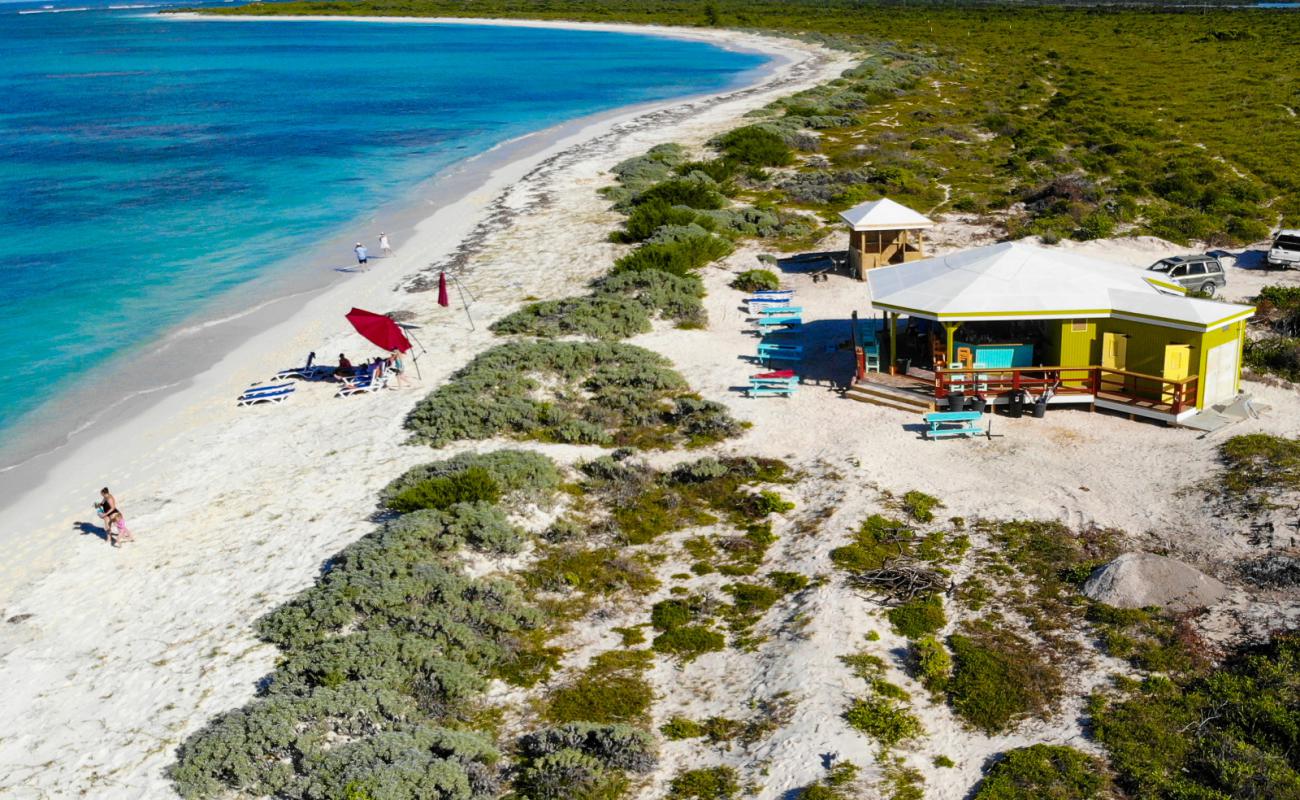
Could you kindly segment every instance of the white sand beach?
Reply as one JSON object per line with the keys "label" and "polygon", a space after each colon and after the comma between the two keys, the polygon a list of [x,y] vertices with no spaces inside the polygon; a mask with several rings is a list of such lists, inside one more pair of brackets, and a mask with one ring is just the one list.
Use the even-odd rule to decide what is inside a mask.
{"label": "white sand beach", "polygon": [[[774,54],[784,60],[755,86],[604,119],[496,172],[482,188],[425,220],[394,257],[309,301],[301,310],[217,360],[192,385],[165,398],[142,416],[76,448],[3,513],[20,534],[0,562],[0,795],[19,798],[172,796],[164,772],[178,744],[215,714],[248,702],[277,653],[253,637],[249,623],[311,584],[323,559],[371,530],[376,491],[406,468],[435,458],[430,449],[404,445],[403,418],[417,400],[494,340],[486,324],[525,301],[568,296],[608,269],[617,249],[606,237],[619,219],[595,191],[611,182],[607,168],[658,143],[700,145],[753,108],[840,74],[854,59],[812,45],[733,33],[671,31]],[[795,488],[797,511],[779,524],[769,560],[809,575],[830,575],[829,552],[892,494],[915,488],[943,499],[945,516],[1042,519],[1123,529],[1138,546],[1171,552],[1214,575],[1223,556],[1252,552],[1240,523],[1208,514],[1186,490],[1211,478],[1220,436],[1130,421],[1117,415],[1052,410],[1044,420],[995,420],[994,439],[922,442],[913,414],[845,400],[826,377],[850,371],[848,352],[824,350],[812,379],[791,398],[747,399],[736,389],[753,370],[754,340],[730,281],[736,272],[758,266],[759,247],[747,244],[705,272],[709,325],[701,331],[660,326],[630,341],[668,356],[701,396],[724,403],[752,428],[716,452],[784,458],[811,476]],[[771,642],[753,652],[712,652],[684,666],[660,663],[653,669],[656,723],[680,712],[697,719],[754,707],[784,691],[797,701],[790,717],[759,743],[726,749],[671,741],[640,797],[657,798],[679,768],[726,763],[747,771],[766,770],[759,798],[773,800],[822,776],[825,753],[871,765],[875,748],[840,717],[853,688],[838,658],[861,647],[868,630],[882,635],[872,646],[881,654],[904,644],[881,618],[881,606],[831,577],[764,626]],[[419,362],[424,378],[412,388],[338,400],[326,384],[303,384],[284,405],[236,409],[240,388],[301,361],[306,352],[373,354],[342,320],[351,306],[412,313],[430,353]],[[922,702],[916,708],[930,738],[900,756],[926,778],[926,798],[958,800],[975,784],[988,756],[1029,741],[1084,746],[1077,701],[1010,734],[990,737],[964,729],[946,706]],[[837,275],[821,283],[804,274],[788,274],[807,318],[821,323],[818,345],[847,339],[850,312],[867,310],[866,285]],[[475,293],[473,331],[460,307],[438,308],[434,294],[403,291],[432,264],[453,259]],[[115,551],[77,523],[97,524],[89,504],[105,481],[114,489],[138,541]],[[1246,388],[1272,410],[1232,430],[1300,433],[1295,390],[1252,383]],[[1153,239],[1115,239],[1076,246],[1137,268],[1180,249]],[[567,637],[568,665],[616,643],[612,628],[634,621],[615,609]],[[1300,623],[1300,603],[1254,597],[1249,618],[1222,629],[1259,631]],[[990,235],[969,219],[941,220],[933,238],[934,253],[959,249]],[[1233,587],[1210,620],[1239,617],[1248,597],[1230,575],[1218,575]],[[1261,283],[1255,272],[1231,269],[1232,297],[1249,297]],[[1100,664],[1070,676],[1076,698],[1105,678]],[[594,449],[529,444],[566,463]],[[888,678],[923,697],[914,680],[892,668]],[[819,519],[815,536],[797,533],[804,516]],[[666,576],[684,566],[667,562],[656,568]],[[715,575],[693,578],[692,587],[712,585]],[[932,764],[940,754],[956,762],[951,769]],[[823,247],[844,247],[838,232]]]}
{"label": "white sand beach", "polygon": [[[3,501],[11,542],[0,561],[0,701],[0,795],[7,797],[168,797],[172,791],[162,772],[180,741],[214,714],[247,701],[275,660],[274,650],[255,641],[248,623],[311,583],[323,559],[368,531],[376,491],[405,468],[430,459],[428,449],[404,446],[403,416],[420,397],[494,339],[485,326],[529,296],[565,295],[607,270],[614,247],[604,240],[617,218],[594,192],[610,166],[663,141],[702,142],[746,113],[783,95],[832,79],[851,64],[849,55],[782,39],[734,32],[670,32],[771,54],[775,65],[754,84],[724,93],[617,113],[564,135],[540,151],[502,167],[467,197],[428,216],[407,241],[395,241],[396,256],[319,295],[230,353],[213,353],[213,363],[188,386],[161,399],[141,415],[67,449],[43,471],[39,486]],[[234,401],[243,387],[301,362],[310,350],[328,361],[341,351],[356,357],[379,354],[349,329],[343,316],[353,305],[383,312],[412,311],[429,352],[420,362],[424,380],[409,389],[347,399],[334,398],[332,386],[306,384],[283,405],[236,409]],[[473,331],[460,307],[439,308],[434,293],[409,294],[401,289],[428,266],[456,256],[469,260],[465,281],[475,294]],[[114,490],[138,541],[114,551],[97,534],[80,532],[78,522],[99,526],[90,505],[105,482]],[[634,26],[604,26],[610,30],[664,33]]]}

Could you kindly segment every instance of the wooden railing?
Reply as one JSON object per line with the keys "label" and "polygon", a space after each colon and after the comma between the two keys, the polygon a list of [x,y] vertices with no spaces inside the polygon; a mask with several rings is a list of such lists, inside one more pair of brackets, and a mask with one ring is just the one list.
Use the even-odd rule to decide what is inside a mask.
{"label": "wooden railing", "polygon": [[1114,395],[1125,401],[1167,405],[1175,415],[1195,404],[1197,376],[1175,379],[1095,366],[1076,367],[1042,366],[1043,367],[943,369],[935,372],[935,397],[941,399],[955,392],[991,397],[1006,395],[1022,389],[1037,398],[1050,388],[1058,395]]}

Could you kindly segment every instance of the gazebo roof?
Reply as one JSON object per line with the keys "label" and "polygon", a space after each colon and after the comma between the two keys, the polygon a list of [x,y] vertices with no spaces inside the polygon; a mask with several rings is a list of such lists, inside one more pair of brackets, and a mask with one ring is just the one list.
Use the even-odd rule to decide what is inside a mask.
{"label": "gazebo roof", "polygon": [[869,271],[868,277],[873,307],[941,321],[985,321],[1027,319],[1094,318],[1116,317],[1193,330],[1208,330],[1253,315],[1253,307],[1163,293],[1158,287],[1181,292],[1181,287],[1150,281],[1141,270],[1069,252],[1013,242],[977,248]]}
{"label": "gazebo roof", "polygon": [[934,222],[919,213],[888,198],[862,203],[840,213],[840,217],[846,221],[854,231],[921,229],[933,227]]}

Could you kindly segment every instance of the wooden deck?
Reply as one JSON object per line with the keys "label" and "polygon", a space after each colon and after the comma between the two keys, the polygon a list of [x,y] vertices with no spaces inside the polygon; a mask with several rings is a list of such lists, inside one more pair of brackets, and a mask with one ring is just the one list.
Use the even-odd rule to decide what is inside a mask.
{"label": "wooden deck", "polygon": [[[1024,389],[1034,396],[1041,396],[1049,386],[1054,390],[1048,405],[1087,405],[1090,410],[1102,409],[1173,424],[1195,415],[1196,376],[1180,380],[1166,380],[1159,377],[1095,367],[1039,367],[971,370],[946,370],[938,374],[912,367],[905,376],[871,371],[856,379],[845,395],[851,399],[909,411],[924,413],[945,405],[948,393],[973,389],[991,405],[1007,405],[1013,392]],[[1132,391],[1117,390],[1121,387],[1131,387]]]}

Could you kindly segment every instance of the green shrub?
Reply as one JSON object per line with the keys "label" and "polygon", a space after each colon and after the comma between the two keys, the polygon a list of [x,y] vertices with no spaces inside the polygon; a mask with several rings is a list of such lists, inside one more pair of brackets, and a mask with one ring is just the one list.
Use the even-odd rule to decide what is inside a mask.
{"label": "green shrub", "polygon": [[693,161],[680,164],[676,167],[676,172],[683,176],[690,176],[696,173],[704,175],[718,184],[725,184],[735,176],[737,169],[737,165],[733,160],[726,158],[718,158],[706,161]]}
{"label": "green shrub", "polygon": [[603,725],[577,722],[526,734],[519,740],[519,753],[526,759],[536,759],[567,750],[576,750],[596,759],[606,768],[642,773],[652,771],[658,761],[654,740],[646,731],[624,724]]}
{"label": "green shrub", "polygon": [[620,772],[607,770],[600,760],[576,750],[566,749],[540,757],[530,762],[522,771],[516,783],[520,796],[532,800],[615,800],[622,795],[627,785],[627,780]]}
{"label": "green shrub", "polygon": [[689,603],[683,600],[669,599],[658,602],[653,606],[651,620],[653,626],[656,630],[665,631],[673,630],[689,623],[694,616]]}
{"label": "green shrub", "polygon": [[889,558],[910,554],[910,550],[905,541],[899,540],[912,532],[903,522],[878,515],[873,515],[859,528],[851,544],[831,550],[832,563],[844,570],[861,571],[880,569]]}
{"label": "green shrub", "polygon": [[509,499],[545,503],[555,494],[562,482],[562,476],[554,462],[544,455],[529,451],[502,449],[483,454],[467,453],[458,455],[450,459],[412,468],[389,484],[381,493],[381,503],[391,506],[392,498],[408,489],[435,479],[460,474],[473,467],[487,473],[500,491]]}
{"label": "green shrub", "polygon": [[660,726],[660,731],[668,740],[679,740],[704,737],[704,729],[702,725],[688,718],[677,716],[672,718],[666,723]]}
{"label": "green shrub", "polygon": [[945,755],[935,755],[932,760],[933,765],[940,768],[952,768],[956,766],[956,763],[949,757]]}
{"label": "green shrub", "polygon": [[742,164],[753,166],[768,167],[785,166],[793,162],[793,152],[781,136],[763,127],[750,125],[730,131],[717,138],[715,143],[724,154]]}
{"label": "green shrub", "polygon": [[1111,796],[1104,766],[1098,759],[1068,746],[1036,744],[1007,752],[992,767],[976,789],[974,800],[1100,800]]}
{"label": "green shrub", "polygon": [[910,660],[915,676],[932,696],[936,698],[941,697],[946,690],[952,671],[952,659],[946,647],[936,637],[927,635],[917,639],[910,644]]}
{"label": "green shrub", "polygon": [[665,199],[659,197],[641,202],[633,208],[624,224],[624,231],[620,239],[627,242],[639,242],[650,238],[660,229],[666,226],[686,226],[694,224],[711,229],[714,223],[710,218],[693,209],[671,204]]}
{"label": "green shrub", "polygon": [[[540,341],[504,343],[479,355],[445,384],[416,405],[405,420],[413,441],[438,447],[460,439],[481,439],[499,435],[577,443],[605,443],[635,437],[658,446],[668,446],[680,440],[673,426],[674,411],[664,409],[664,402],[686,394],[686,384],[663,357],[643,349],[619,343]],[[538,397],[544,381],[550,384],[550,398]]]}
{"label": "green shrub", "polygon": [[922,523],[930,523],[934,518],[934,509],[943,507],[943,503],[936,498],[921,492],[913,490],[905,493],[902,502],[903,510],[916,521]]}
{"label": "green shrub", "polygon": [[570,297],[560,300],[533,303],[493,323],[489,330],[499,335],[525,335],[548,338],[580,335],[603,340],[621,339],[651,331],[650,315],[642,304],[630,299],[612,296]]}
{"label": "green shrub", "polygon": [[553,723],[587,722],[592,723],[637,723],[643,721],[654,699],[653,690],[643,675],[650,654],[645,651],[611,651],[596,658],[586,670],[564,685],[555,689],[548,695],[543,716]]}
{"label": "green shrub", "polygon": [[801,591],[809,585],[810,579],[806,576],[799,573],[784,571],[772,571],[766,576],[779,593],[783,595]]}
{"label": "green shrub", "polygon": [[640,554],[625,552],[617,548],[582,549],[576,546],[559,546],[543,550],[539,557],[522,577],[529,587],[550,591],[577,591],[591,594],[610,595],[627,590],[639,594],[649,593],[660,585]]}
{"label": "green shrub", "polygon": [[671,206],[683,206],[693,209],[720,209],[726,204],[725,198],[708,183],[694,180],[674,179],[657,183],[639,194],[634,201],[637,206],[649,203],[661,203]]}
{"label": "green shrub", "polygon": [[652,646],[655,651],[675,656],[682,661],[690,661],[706,653],[725,649],[725,639],[723,635],[699,625],[687,625],[674,628],[658,635],[653,641]]}
{"label": "green shrub", "polygon": [[1060,695],[1062,680],[1058,670],[1037,653],[1029,642],[1006,630],[995,630],[988,626],[967,625],[964,633],[951,635],[949,642],[953,657],[953,671],[948,683],[949,702],[956,713],[974,727],[988,733],[997,733],[1007,730],[1014,722],[1027,716],[1046,712]]}
{"label": "green shrub", "polygon": [[675,776],[670,784],[668,795],[669,800],[733,800],[739,796],[741,789],[737,772],[731,767],[720,766],[711,768],[684,771]]}
{"label": "green shrub", "polygon": [[731,287],[743,291],[750,292],[760,290],[774,290],[779,288],[780,282],[779,277],[769,270],[760,269],[741,272],[731,283]]}
{"label": "green shrub", "polygon": [[644,244],[616,260],[614,266],[615,273],[655,270],[679,276],[687,276],[709,263],[725,256],[731,252],[732,246],[728,240],[712,234],[701,236],[693,236],[677,241]]}
{"label": "green shrub", "polygon": [[489,472],[479,467],[472,467],[463,471],[442,477],[432,478],[406,488],[393,495],[388,502],[389,508],[400,513],[424,509],[444,509],[454,504],[482,502],[493,503],[500,499],[501,488]]}
{"label": "green shrub", "polygon": [[901,635],[911,639],[915,639],[937,632],[946,624],[946,617],[944,613],[942,598],[936,595],[930,595],[908,601],[892,608],[886,613],[895,630]]}
{"label": "green shrub", "polygon": [[700,299],[705,293],[701,280],[694,275],[680,276],[658,271],[651,270],[640,272],[626,272],[604,277],[594,282],[594,290],[597,295],[621,296],[636,300],[654,315],[683,324],[702,324],[707,319]]}
{"label": "green shrub", "polygon": [[760,615],[765,612],[781,598],[781,593],[773,588],[757,584],[739,583],[734,583],[723,586],[723,591],[732,597],[734,611],[743,616]]}
{"label": "green shrub", "polygon": [[925,731],[919,719],[904,705],[891,698],[878,695],[856,699],[845,712],[844,716],[849,725],[873,738],[886,750],[924,735]]}

